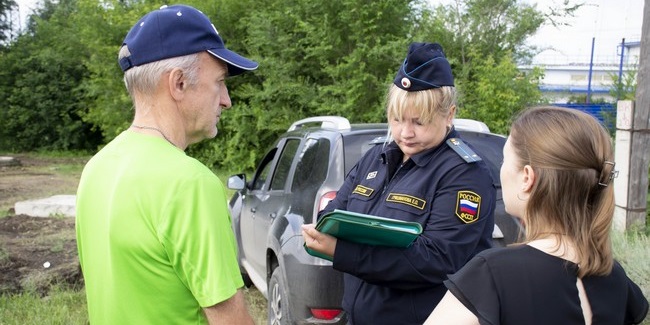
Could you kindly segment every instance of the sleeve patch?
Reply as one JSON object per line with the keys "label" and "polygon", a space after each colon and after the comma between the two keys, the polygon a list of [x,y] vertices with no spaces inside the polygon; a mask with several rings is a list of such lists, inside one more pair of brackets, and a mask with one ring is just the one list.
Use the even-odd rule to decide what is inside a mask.
{"label": "sleeve patch", "polygon": [[458,216],[460,220],[467,224],[473,223],[479,219],[480,212],[481,196],[471,191],[459,191],[457,196],[457,200],[455,214]]}

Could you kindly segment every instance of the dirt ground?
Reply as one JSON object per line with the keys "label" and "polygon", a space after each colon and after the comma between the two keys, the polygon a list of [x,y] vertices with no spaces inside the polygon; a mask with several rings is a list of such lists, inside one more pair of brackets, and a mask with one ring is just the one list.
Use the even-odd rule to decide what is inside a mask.
{"label": "dirt ground", "polygon": [[81,168],[85,162],[86,158],[43,158],[25,155],[11,156],[20,161],[20,166],[0,166],[0,231],[0,294],[17,293],[27,290],[32,290],[45,295],[52,284],[77,287],[83,285],[76,250],[74,227],[74,217],[32,217],[24,215],[15,215],[13,205],[18,201],[48,197],[57,194],[74,194],[76,189]]}

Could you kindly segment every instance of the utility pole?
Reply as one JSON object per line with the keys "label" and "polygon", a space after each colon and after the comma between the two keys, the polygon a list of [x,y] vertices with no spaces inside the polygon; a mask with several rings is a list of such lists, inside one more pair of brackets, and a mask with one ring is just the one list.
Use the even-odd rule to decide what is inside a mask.
{"label": "utility pole", "polygon": [[622,230],[638,227],[642,228],[646,226],[648,185],[648,170],[650,163],[650,0],[645,0],[644,7],[639,65],[635,102],[629,101],[619,101],[617,107],[616,158],[616,167],[620,172],[619,176],[615,181],[616,204],[614,220],[615,229]]}
{"label": "utility pole", "polygon": [[588,77],[588,83],[586,99],[586,104],[590,104],[591,102],[591,86],[592,80],[593,66],[593,62],[595,43],[595,37],[592,38],[591,55]]}

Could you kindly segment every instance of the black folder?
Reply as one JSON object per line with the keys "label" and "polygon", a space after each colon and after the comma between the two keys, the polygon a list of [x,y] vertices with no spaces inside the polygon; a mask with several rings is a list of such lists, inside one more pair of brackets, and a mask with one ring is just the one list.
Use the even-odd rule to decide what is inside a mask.
{"label": "black folder", "polygon": [[[326,233],[338,238],[357,243],[372,245],[405,248],[411,245],[415,238],[422,233],[422,226],[416,222],[411,222],[340,210],[334,210],[322,216],[315,228],[321,232]],[[324,255],[305,246],[306,251],[311,255],[326,259],[332,261],[331,257]]]}

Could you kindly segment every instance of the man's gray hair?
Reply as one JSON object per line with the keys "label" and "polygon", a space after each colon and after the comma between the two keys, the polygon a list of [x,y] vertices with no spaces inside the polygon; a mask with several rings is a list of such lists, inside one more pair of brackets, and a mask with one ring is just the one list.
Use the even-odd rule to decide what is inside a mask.
{"label": "man's gray hair", "polygon": [[[175,68],[179,68],[183,70],[188,86],[194,86],[198,81],[198,71],[199,53],[195,53],[188,55],[166,59],[149,63],[134,67],[126,71],[124,75],[124,83],[132,99],[136,93],[146,96],[152,96],[163,74],[170,71]],[[124,57],[131,56],[127,46],[125,45],[120,50],[118,56],[118,60]]]}

